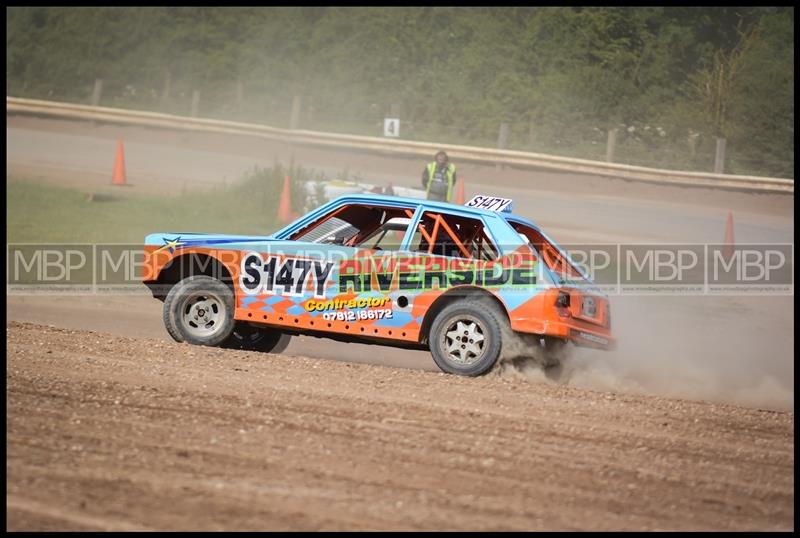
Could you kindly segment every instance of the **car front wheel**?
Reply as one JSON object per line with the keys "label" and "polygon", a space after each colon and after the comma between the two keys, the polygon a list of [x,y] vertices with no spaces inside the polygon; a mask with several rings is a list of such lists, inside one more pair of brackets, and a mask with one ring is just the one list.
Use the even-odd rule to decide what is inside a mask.
{"label": "car front wheel", "polygon": [[234,296],[232,290],[219,280],[202,275],[185,278],[172,287],[164,301],[164,322],[168,332],[175,340],[197,345],[218,346],[229,338],[235,327],[234,314]]}

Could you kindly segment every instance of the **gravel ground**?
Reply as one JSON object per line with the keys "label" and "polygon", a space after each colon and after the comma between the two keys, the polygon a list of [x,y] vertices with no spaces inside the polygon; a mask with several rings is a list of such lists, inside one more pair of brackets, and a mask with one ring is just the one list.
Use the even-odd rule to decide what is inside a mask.
{"label": "gravel ground", "polygon": [[475,379],[384,366],[196,347],[164,341],[16,322],[7,323],[7,530],[690,530],[794,530],[794,414],[674,399],[593,391],[491,375]]}

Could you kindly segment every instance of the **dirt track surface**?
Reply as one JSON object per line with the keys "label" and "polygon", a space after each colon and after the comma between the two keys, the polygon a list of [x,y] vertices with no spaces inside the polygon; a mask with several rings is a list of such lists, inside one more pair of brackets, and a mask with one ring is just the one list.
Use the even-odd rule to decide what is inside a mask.
{"label": "dirt track surface", "polygon": [[598,392],[492,376],[475,379],[379,366],[196,347],[162,341],[12,322],[7,324],[7,529],[12,530],[179,530],[378,529],[651,530],[793,530],[794,414],[715,404]]}

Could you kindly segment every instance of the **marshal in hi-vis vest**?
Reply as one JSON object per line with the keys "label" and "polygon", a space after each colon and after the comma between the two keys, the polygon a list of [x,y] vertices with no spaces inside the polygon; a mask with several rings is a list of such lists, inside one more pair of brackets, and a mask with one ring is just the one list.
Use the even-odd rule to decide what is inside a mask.
{"label": "marshal in hi-vis vest", "polygon": [[[447,184],[446,201],[451,202],[454,183],[455,165],[448,162],[445,172]],[[432,185],[434,181],[434,175],[438,164],[434,161],[427,166],[428,174],[428,180],[426,188],[426,197],[429,197]]]}

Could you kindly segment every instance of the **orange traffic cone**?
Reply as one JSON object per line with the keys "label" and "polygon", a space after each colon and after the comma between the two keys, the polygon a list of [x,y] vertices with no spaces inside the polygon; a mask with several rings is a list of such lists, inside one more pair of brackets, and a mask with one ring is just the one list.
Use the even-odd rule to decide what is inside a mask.
{"label": "orange traffic cone", "polygon": [[112,185],[126,185],[126,174],[125,167],[123,143],[121,139],[118,139],[117,148],[112,178]]}
{"label": "orange traffic cone", "polygon": [[730,260],[733,255],[735,245],[733,225],[733,220],[732,213],[733,212],[729,211],[727,219],[724,243],[723,252],[723,256],[726,260]]}
{"label": "orange traffic cone", "polygon": [[455,204],[459,205],[463,205],[465,203],[464,184],[464,178],[459,178],[458,183],[455,200]]}
{"label": "orange traffic cone", "polygon": [[278,211],[278,218],[280,222],[287,223],[292,220],[292,216],[290,198],[290,183],[289,176],[285,175],[284,184],[280,199]]}

